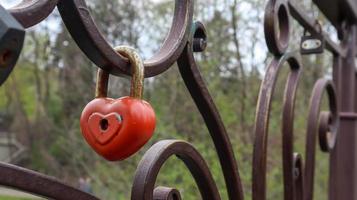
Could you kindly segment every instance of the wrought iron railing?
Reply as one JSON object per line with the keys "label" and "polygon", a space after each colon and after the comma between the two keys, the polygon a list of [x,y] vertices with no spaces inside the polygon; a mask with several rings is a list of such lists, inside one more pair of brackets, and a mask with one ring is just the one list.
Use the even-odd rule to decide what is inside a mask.
{"label": "wrought iron railing", "polygon": [[[315,149],[317,138],[322,150],[330,153],[329,199],[335,200],[357,199],[356,188],[357,141],[356,132],[357,108],[355,92],[356,80],[356,72],[354,60],[356,55],[356,42],[357,2],[352,0],[317,0],[313,1],[338,31],[340,43],[334,42],[327,33],[322,30],[317,20],[311,18],[291,0],[269,0],[266,7],[264,23],[265,36],[268,48],[273,55],[262,83],[256,111],[255,136],[253,159],[253,177],[252,182],[253,200],[266,199],[267,143],[270,109],[279,72],[286,62],[290,67],[290,73],[287,78],[284,95],[282,125],[284,199],[313,199],[314,172],[315,166]],[[193,53],[204,51],[206,44],[206,33],[202,23],[193,21],[193,0],[176,0],[173,22],[168,36],[161,48],[153,57],[145,62],[145,77],[152,77],[162,73],[177,61],[180,73],[207,126],[219,157],[225,180],[229,199],[243,200],[243,191],[239,171],[228,135],[219,113],[211,97],[200,73]],[[24,0],[19,5],[8,10],[0,9],[1,28],[2,32],[0,46],[0,83],[4,82],[14,66],[22,48],[24,37],[24,29],[41,22],[57,7],[68,30],[80,48],[97,66],[114,75],[129,74],[129,65],[126,59],[118,55],[102,35],[95,24],[84,0]],[[138,166],[132,189],[132,199],[181,199],[179,190],[166,187],[155,187],[155,182],[161,167],[169,157],[176,155],[185,163],[193,176],[200,191],[202,199],[220,199],[218,190],[207,165],[198,151],[188,142],[176,140],[165,140],[157,143],[148,150]],[[309,109],[305,156],[294,153],[293,136],[294,110],[297,90],[302,68],[299,54],[312,54],[321,53],[326,49],[332,53],[333,80],[319,79],[314,86]],[[6,186],[54,199],[97,199],[96,197],[78,190],[50,177],[12,165],[0,163],[0,184]],[[305,30],[306,34],[302,41],[300,53],[287,52],[290,41],[291,18],[296,20]],[[320,106],[324,91],[328,93],[329,111],[321,111]]]}

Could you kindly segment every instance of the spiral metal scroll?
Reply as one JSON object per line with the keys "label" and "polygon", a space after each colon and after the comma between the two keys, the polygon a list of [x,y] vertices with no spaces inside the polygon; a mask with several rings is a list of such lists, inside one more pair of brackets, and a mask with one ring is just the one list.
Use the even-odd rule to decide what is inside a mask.
{"label": "spiral metal scroll", "polygon": [[[306,167],[304,172],[301,155],[294,153],[293,147],[293,135],[294,113],[296,94],[299,79],[301,74],[302,66],[297,56],[287,52],[289,41],[289,34],[290,30],[289,23],[289,11],[288,1],[284,0],[272,0],[267,3],[264,25],[267,45],[271,53],[275,55],[268,68],[261,86],[256,115],[254,152],[253,157],[253,199],[266,199],[266,172],[267,144],[269,121],[272,100],[280,70],[285,62],[289,64],[291,71],[286,84],[284,96],[282,124],[283,155],[284,195],[284,199],[288,200],[293,199],[312,199],[313,195],[313,191],[315,160],[315,148],[316,138],[319,138],[321,149],[327,152],[333,149],[336,139],[339,119],[338,114],[337,102],[334,85],[331,81],[323,80],[318,80],[313,91],[310,106],[308,121],[306,148]],[[330,112],[324,112],[320,113],[320,104],[322,100],[322,95],[325,90],[328,95],[329,99]],[[301,17],[297,13],[297,8],[290,0],[290,8],[295,12],[295,16]]]}
{"label": "spiral metal scroll", "polygon": [[[138,167],[134,182],[132,193],[132,200],[153,200],[153,192],[155,181],[160,169],[164,163],[170,156],[175,155],[183,161],[189,169],[195,179],[203,199],[220,200],[218,190],[206,163],[197,151],[189,144],[182,141],[168,140],[166,141],[161,141],[154,145],[145,155]],[[176,192],[172,193],[172,189],[157,188],[155,194],[156,195],[155,199],[165,196],[167,200],[172,199],[178,199],[180,195]]]}
{"label": "spiral metal scroll", "polygon": [[[301,65],[296,55],[288,54],[280,58],[274,58],[267,70],[267,72],[262,84],[259,97],[256,118],[256,124],[255,131],[256,137],[254,149],[253,166],[253,199],[258,199],[265,198],[265,187],[267,148],[267,140],[268,134],[269,118],[274,91],[280,70],[287,61],[291,70],[286,86],[284,97],[284,104],[283,119],[285,119],[282,129],[283,135],[284,178],[285,186],[285,199],[293,199],[294,193],[294,170],[296,170],[294,165],[293,144],[293,118],[295,98],[298,82],[301,72]],[[303,173],[298,170],[299,175]]]}
{"label": "spiral metal scroll", "polygon": [[[196,22],[193,26],[191,36],[192,37],[178,60],[179,69],[183,79],[207,126],[212,138],[217,151],[226,182],[229,199],[243,200],[243,193],[241,181],[239,175],[238,169],[230,141],[223,123],[217,110],[201,76],[193,55],[193,51],[203,51],[205,47],[206,36],[204,27],[202,23]],[[152,171],[147,170],[148,166],[147,165],[148,161],[141,161],[146,165],[139,165],[133,188],[133,199],[140,199],[137,195],[137,191],[142,191],[149,187],[147,195],[152,193],[153,186],[152,185],[156,178],[155,176],[146,181],[141,177],[146,177],[150,174],[158,175],[156,169],[154,174]],[[219,194],[215,194],[214,190],[209,188],[215,188],[214,182],[208,181],[201,180],[196,182],[200,188],[202,199],[220,199]],[[193,167],[187,164],[186,164],[196,179],[197,175]],[[148,160],[151,155],[158,155],[157,151],[152,150],[157,153],[148,153],[148,155],[144,156],[144,160]],[[152,165],[162,165],[162,160],[156,158],[155,161]],[[144,196],[144,193],[141,193],[141,199],[152,199],[152,196]],[[204,182],[210,186],[200,186]],[[207,196],[206,194],[211,194]]]}
{"label": "spiral metal scroll", "polygon": [[[257,107],[255,126],[255,139],[253,157],[253,200],[266,200],[267,141],[271,104],[279,73],[284,64],[288,64],[291,72],[287,78],[285,87],[282,117],[283,121],[281,129],[282,135],[282,151],[284,183],[284,199],[289,200],[298,199],[311,200],[313,196],[313,191],[315,160],[315,147],[318,139],[322,152],[333,152],[337,139],[339,127],[339,103],[336,96],[336,92],[340,92],[332,81],[321,79],[317,81],[311,94],[307,130],[305,160],[305,166],[302,155],[294,152],[294,134],[293,134],[296,93],[301,76],[302,66],[299,54],[292,52],[288,53],[290,38],[290,28],[291,18],[295,19],[305,30],[313,34],[321,34],[326,44],[326,49],[334,55],[335,63],[340,63],[333,67],[339,69],[341,61],[349,55],[345,45],[340,45],[329,38],[328,34],[320,30],[315,26],[317,21],[311,18],[299,8],[293,0],[269,0],[265,9],[264,31],[268,49],[274,56],[268,67],[267,72],[262,82]],[[162,73],[177,62],[183,80],[206,124],[216,149],[223,173],[229,198],[233,200],[244,200],[242,185],[237,164],[229,137],[218,111],[201,75],[193,54],[205,50],[207,42],[205,29],[201,22],[193,23],[193,0],[175,0],[175,9],[173,21],[170,31],[160,50],[150,59],[145,62],[146,72],[145,77],[155,76]],[[84,0],[24,0],[19,4],[3,14],[11,14],[25,29],[46,19],[56,6],[59,10],[62,18],[68,30],[82,51],[99,67],[113,75],[129,75],[130,71],[127,60],[119,55],[105,39],[97,27]],[[163,140],[152,146],[144,156],[137,169],[132,191],[132,200],[138,200],[145,199],[172,200],[182,199],[179,190],[169,187],[155,187],[155,182],[161,167],[169,157],[176,155],[184,162],[196,181],[203,199],[221,199],[218,190],[207,165],[197,150],[188,142],[173,140]],[[61,199],[98,199],[54,179],[35,172],[11,165],[0,163],[0,184],[50,198]],[[15,53],[10,62],[14,65],[22,47],[22,27],[18,26],[19,41],[16,46],[12,46]],[[323,93],[327,93],[329,105],[329,111],[320,111]],[[5,78],[0,78],[0,85],[12,70],[0,74]],[[344,113],[344,117],[355,117],[348,113]],[[2,48],[3,40],[1,40],[0,51],[7,48]],[[8,21],[4,16],[0,15],[1,19]]]}

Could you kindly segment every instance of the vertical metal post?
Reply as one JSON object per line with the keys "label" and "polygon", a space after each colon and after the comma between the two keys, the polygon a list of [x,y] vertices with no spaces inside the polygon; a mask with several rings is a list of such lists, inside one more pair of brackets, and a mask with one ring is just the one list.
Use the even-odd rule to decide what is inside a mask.
{"label": "vertical metal post", "polygon": [[356,190],[357,186],[356,182],[357,178],[357,147],[356,124],[357,117],[356,108],[356,97],[355,93],[356,87],[356,71],[355,67],[356,45],[356,26],[350,26],[346,31],[344,37],[343,46],[347,51],[347,56],[344,58],[335,57],[334,60],[334,76],[333,74],[334,81],[338,89],[338,96],[340,112],[340,121],[339,134],[335,148],[331,154],[330,163],[329,200],[357,200]]}

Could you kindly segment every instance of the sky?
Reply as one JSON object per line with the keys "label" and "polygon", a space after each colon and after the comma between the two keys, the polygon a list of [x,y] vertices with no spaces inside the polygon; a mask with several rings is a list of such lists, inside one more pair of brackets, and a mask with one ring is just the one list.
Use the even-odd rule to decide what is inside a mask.
{"label": "sky", "polygon": [[16,5],[20,2],[22,1],[20,0],[0,0],[0,4],[4,7],[7,8],[9,8]]}

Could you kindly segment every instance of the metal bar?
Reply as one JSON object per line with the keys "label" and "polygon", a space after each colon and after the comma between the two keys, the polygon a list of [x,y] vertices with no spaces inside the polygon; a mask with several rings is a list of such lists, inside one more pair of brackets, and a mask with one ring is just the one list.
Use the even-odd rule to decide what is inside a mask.
{"label": "metal bar", "polygon": [[19,4],[9,10],[10,13],[26,28],[28,28],[35,25],[39,23],[48,17],[52,12],[56,6],[59,0],[22,0]]}
{"label": "metal bar", "polygon": [[[188,44],[183,53],[178,60],[179,70],[186,86],[190,93],[206,124],[216,149],[222,169],[226,183],[229,199],[234,200],[244,200],[243,191],[238,169],[229,137],[220,115],[200,73],[198,66],[193,55],[193,50]],[[206,38],[205,32],[201,23],[196,23],[194,27],[194,35],[200,38],[205,40]]]}
{"label": "metal bar", "polygon": [[342,46],[348,51],[346,57],[341,60],[341,62],[335,59],[334,74],[334,81],[338,87],[338,100],[341,113],[340,118],[339,137],[335,148],[332,152],[330,162],[331,166],[330,171],[329,196],[329,200],[340,200],[344,199],[355,200],[357,199],[356,190],[357,187],[356,182],[357,170],[356,172],[357,160],[357,153],[356,120],[352,120],[348,117],[344,117],[345,113],[355,113],[355,89],[356,84],[355,67],[356,43],[356,27],[352,26],[345,35],[345,39]]}
{"label": "metal bar", "polygon": [[0,185],[6,186],[12,188],[17,189],[37,195],[58,200],[98,200],[97,198],[89,194],[79,190],[59,181],[52,177],[47,176],[30,170],[15,166],[4,163],[0,163]]}
{"label": "metal bar", "polygon": [[357,1],[353,0],[313,0],[313,1],[319,8],[333,25],[338,29],[340,29],[343,22],[346,18],[349,22],[356,24],[357,14]]}

